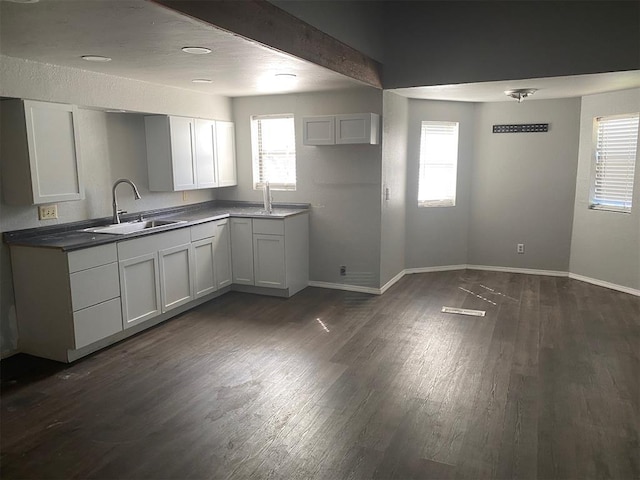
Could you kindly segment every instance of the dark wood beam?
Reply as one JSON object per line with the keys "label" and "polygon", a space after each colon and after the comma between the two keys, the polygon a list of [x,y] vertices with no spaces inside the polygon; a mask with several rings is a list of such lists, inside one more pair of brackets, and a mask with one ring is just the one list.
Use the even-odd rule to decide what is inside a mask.
{"label": "dark wood beam", "polygon": [[265,0],[150,0],[156,3],[219,28],[260,43],[266,46],[324,67],[377,88],[382,88],[382,68],[381,64],[351,47],[341,42]]}

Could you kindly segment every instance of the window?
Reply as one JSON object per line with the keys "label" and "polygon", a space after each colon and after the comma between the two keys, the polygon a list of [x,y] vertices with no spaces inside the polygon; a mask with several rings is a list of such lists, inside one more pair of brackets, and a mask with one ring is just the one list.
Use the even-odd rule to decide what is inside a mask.
{"label": "window", "polygon": [[456,194],[457,166],[458,152],[458,136],[459,124],[455,122],[441,122],[423,121],[421,133],[419,175],[418,202],[418,207],[455,206]]}
{"label": "window", "polygon": [[590,204],[590,208],[628,213],[631,211],[638,138],[639,115],[636,113],[623,115],[600,117],[594,119],[594,152],[595,162],[592,175],[592,184]]}
{"label": "window", "polygon": [[296,164],[294,118],[291,114],[286,115],[253,116],[252,121],[253,179],[254,189],[262,189],[265,182],[269,182],[271,188],[277,190],[296,190]]}

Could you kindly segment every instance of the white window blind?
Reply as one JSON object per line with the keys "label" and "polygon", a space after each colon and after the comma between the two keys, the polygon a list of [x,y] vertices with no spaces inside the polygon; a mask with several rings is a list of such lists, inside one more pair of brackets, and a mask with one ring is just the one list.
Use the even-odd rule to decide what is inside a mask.
{"label": "white window blind", "polygon": [[296,190],[296,163],[295,140],[294,119],[293,115],[274,115],[272,116],[252,116],[252,125],[253,169],[253,179],[254,189],[262,189],[265,182],[269,182],[271,188],[277,190]]}
{"label": "white window blind", "polygon": [[595,170],[592,182],[592,189],[591,208],[623,212],[631,212],[637,149],[639,117],[639,113],[595,118]]}
{"label": "white window blind", "polygon": [[457,164],[458,156],[458,136],[459,124],[455,122],[441,122],[423,121],[421,132],[418,199],[418,206],[422,207],[445,206],[455,206],[456,196]]}

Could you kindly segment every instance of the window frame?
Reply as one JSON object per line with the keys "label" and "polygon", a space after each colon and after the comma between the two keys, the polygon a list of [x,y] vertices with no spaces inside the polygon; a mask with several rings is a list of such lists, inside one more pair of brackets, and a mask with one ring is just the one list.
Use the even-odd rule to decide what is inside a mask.
{"label": "window frame", "polygon": [[283,191],[295,191],[297,188],[297,158],[295,121],[295,117],[293,113],[283,113],[281,114],[250,115],[251,142],[252,148],[252,182],[254,190],[262,190],[265,183],[260,173],[261,169],[260,148],[257,124],[258,121],[274,119],[291,119],[293,123],[293,142],[294,148],[293,153],[294,183],[273,182],[269,181],[270,190]]}
{"label": "window frame", "polygon": [[640,127],[636,133],[636,153],[633,162],[633,174],[631,177],[631,190],[629,198],[629,206],[604,203],[597,203],[596,196],[596,183],[598,171],[598,151],[599,128],[601,120],[611,120],[627,118],[635,118],[640,119],[639,112],[632,112],[630,113],[607,115],[601,115],[593,118],[591,155],[590,187],[589,189],[588,208],[592,210],[627,214],[631,213],[633,206],[633,202],[635,182],[635,175],[637,175],[638,153],[637,147],[639,143]]}
{"label": "window frame", "polygon": [[[420,124],[420,139],[418,157],[418,177],[417,206],[420,208],[445,207],[456,207],[457,193],[458,169],[460,145],[460,122],[447,120],[422,120]],[[423,165],[440,166],[449,166],[449,163],[423,163],[422,152],[424,126],[429,124],[434,125],[438,125],[455,126],[456,141],[455,160],[453,163],[453,194],[451,198],[447,198],[430,200],[420,200],[420,186],[422,175],[422,171]]]}

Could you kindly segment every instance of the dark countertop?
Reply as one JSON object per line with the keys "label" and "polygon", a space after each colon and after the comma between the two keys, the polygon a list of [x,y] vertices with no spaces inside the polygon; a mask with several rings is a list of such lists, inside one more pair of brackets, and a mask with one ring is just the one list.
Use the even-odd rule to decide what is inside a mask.
{"label": "dark countertop", "polygon": [[9,232],[4,232],[3,236],[6,244],[13,245],[52,248],[70,251],[116,242],[181,228],[185,228],[202,223],[232,217],[264,218],[281,219],[291,216],[309,212],[309,204],[275,204],[271,214],[266,214],[261,204],[246,202],[231,202],[213,201],[183,207],[179,207],[142,212],[138,212],[121,216],[122,222],[134,221],[142,214],[145,220],[154,219],[165,219],[186,222],[174,225],[169,225],[149,231],[145,230],[123,235],[86,232],[82,230],[89,228],[109,225],[112,221],[110,217]]}

